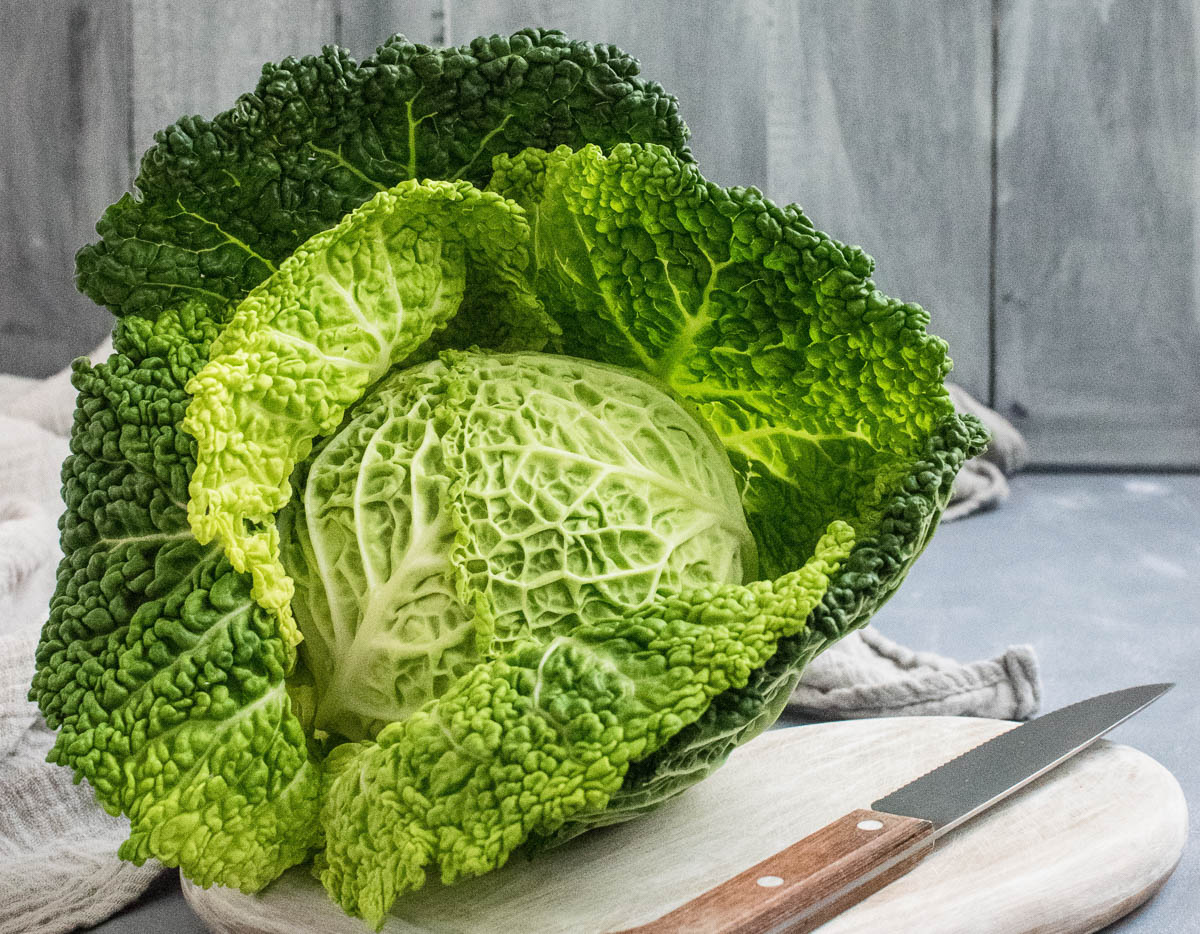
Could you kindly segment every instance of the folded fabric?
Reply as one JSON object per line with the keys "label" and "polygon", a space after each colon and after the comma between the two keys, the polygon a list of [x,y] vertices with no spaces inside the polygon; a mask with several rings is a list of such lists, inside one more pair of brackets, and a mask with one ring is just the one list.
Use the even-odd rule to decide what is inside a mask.
{"label": "folded fabric", "polygon": [[[126,820],[110,816],[98,807],[87,784],[74,785],[69,771],[44,761],[55,737],[27,697],[39,634],[54,587],[59,551],[57,521],[61,509],[59,471],[67,452],[75,394],[67,370],[45,381],[0,375],[0,907],[0,934],[54,934],[100,923],[139,897],[164,868],[154,862],[139,867],[116,858],[115,852],[128,833]],[[92,357],[101,360],[110,351],[103,345]]]}
{"label": "folded fabric", "polygon": [[[59,468],[67,453],[74,398],[67,370],[43,382],[0,375],[0,906],[0,934],[34,931],[52,934],[98,923],[139,897],[163,868],[152,861],[138,868],[114,856],[127,831],[125,819],[110,817],[96,805],[87,784],[74,785],[68,770],[44,762],[54,737],[26,695],[34,667],[34,653],[54,584],[58,558]],[[813,662],[792,699],[796,710],[821,719],[911,714],[964,714],[1009,718],[1026,718],[1036,710],[1039,692],[1036,663],[1029,647],[1014,647],[993,661],[965,663],[903,648],[868,628],[839,642]],[[964,515],[999,503],[1008,493],[1003,472],[1020,462],[1023,443],[1007,423],[967,397],[954,396],[959,407],[985,415],[996,439],[988,462],[967,464],[945,518]],[[96,349],[92,359],[105,359],[112,348],[106,344]]]}
{"label": "folded fabric", "polygon": [[[66,367],[54,376],[43,380],[31,379],[0,373],[0,415],[35,425],[54,435],[69,437],[73,420],[76,394],[70,380],[71,368]],[[106,338],[88,356],[94,364],[106,360],[112,353],[112,338]],[[11,446],[6,442],[2,442],[5,447]],[[57,470],[53,474],[57,481]]]}
{"label": "folded fabric", "polygon": [[811,662],[788,704],[792,714],[818,719],[838,719],[914,715],[985,716],[1001,719],[1026,719],[1036,713],[1040,703],[1040,684],[1035,654],[1029,645],[1012,646],[996,659],[963,663],[932,653],[912,651],[886,638],[871,626],[850,634]]}
{"label": "folded fabric", "polygon": [[[66,771],[43,761],[55,737],[39,716],[20,728],[24,715],[18,711],[9,722],[7,709],[14,706],[0,698],[0,736],[17,741],[0,763],[0,932],[61,932],[102,922],[139,897],[164,868],[153,862],[140,867],[116,858],[115,850],[128,833],[125,819],[112,817],[97,806],[88,787],[72,784]],[[37,634],[31,639],[0,639],[0,653],[32,653]],[[12,684],[4,656],[0,654],[0,695],[11,693]]]}
{"label": "folded fabric", "polygon": [[943,514],[942,521],[952,521],[980,510],[994,507],[1009,496],[1009,488],[1006,477],[1024,466],[1028,454],[1025,440],[1011,423],[998,413],[979,402],[957,384],[946,384],[952,400],[958,412],[974,415],[982,421],[991,433],[992,439],[984,454],[967,462],[956,477],[951,502]]}

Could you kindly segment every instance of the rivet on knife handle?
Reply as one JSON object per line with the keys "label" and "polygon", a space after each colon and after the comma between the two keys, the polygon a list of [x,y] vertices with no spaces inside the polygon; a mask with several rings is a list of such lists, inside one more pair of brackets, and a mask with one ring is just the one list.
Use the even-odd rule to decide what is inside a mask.
{"label": "rivet on knife handle", "polygon": [[807,933],[905,873],[933,849],[933,825],[925,820],[862,809],[851,812],[656,920],[621,934],[717,934],[766,934],[772,932]]}

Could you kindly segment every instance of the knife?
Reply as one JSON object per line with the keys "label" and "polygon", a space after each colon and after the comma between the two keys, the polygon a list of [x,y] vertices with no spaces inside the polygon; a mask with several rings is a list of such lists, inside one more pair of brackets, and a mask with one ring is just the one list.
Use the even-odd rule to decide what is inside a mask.
{"label": "knife", "polygon": [[767,934],[808,932],[905,874],[932,850],[937,839],[1066,761],[1174,687],[1172,682],[1139,686],[1101,695],[1055,710],[990,739],[872,803],[869,809],[855,810],[652,922],[620,934]]}

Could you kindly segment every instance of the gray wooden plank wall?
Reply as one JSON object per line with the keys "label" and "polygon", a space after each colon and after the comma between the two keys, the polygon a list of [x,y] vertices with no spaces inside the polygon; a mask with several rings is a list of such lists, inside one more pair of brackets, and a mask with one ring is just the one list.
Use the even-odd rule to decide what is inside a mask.
{"label": "gray wooden plank wall", "polygon": [[533,25],[555,26],[578,38],[617,44],[642,60],[643,73],[678,95],[703,172],[722,184],[756,185],[779,202],[798,201],[822,230],[865,247],[878,261],[876,281],[885,292],[925,305],[957,364],[952,378],[1012,418],[1029,437],[1034,464],[1200,469],[1200,37],[1200,0],[842,0],[701,0],[685,4],[659,0],[221,0],[58,0],[41,4],[0,0],[0,88],[0,371],[44,376],[93,346],[109,329],[109,317],[73,291],[70,260],[105,206],[130,185],[138,157],[158,130],[184,112],[212,114],[252,87],[262,62],[337,42],[362,57],[393,31],[437,45]]}
{"label": "gray wooden plank wall", "polygon": [[1200,5],[1190,0],[1120,2],[1004,0],[1000,22],[997,109],[997,226],[995,276],[995,400],[1002,410],[1028,413],[1019,419],[1040,461],[1200,465],[1200,80]]}
{"label": "gray wooden plank wall", "polygon": [[0,0],[0,181],[0,372],[44,376],[90,348],[112,327],[110,315],[73,290],[73,254],[86,240],[102,210],[129,186],[133,173],[132,108],[128,87],[132,40],[128,3],[118,3],[105,12],[86,0],[54,0],[34,5],[15,0]]}

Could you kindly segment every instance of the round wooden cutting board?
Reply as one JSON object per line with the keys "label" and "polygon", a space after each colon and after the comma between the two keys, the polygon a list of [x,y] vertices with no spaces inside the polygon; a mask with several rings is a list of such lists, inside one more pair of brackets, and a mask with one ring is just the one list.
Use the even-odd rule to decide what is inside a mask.
{"label": "round wooden cutting board", "polygon": [[[598,934],[649,922],[851,810],[870,803],[943,762],[1017,724],[1006,721],[951,717],[912,717],[840,722],[770,731],[740,749],[714,775],[640,820],[593,832],[530,860],[518,855],[502,870],[449,888],[435,884],[400,899],[384,928],[390,934],[503,934]],[[934,851],[911,872],[818,929],[823,934],[960,934],[1054,934],[1095,931],[1134,908],[1158,890],[1178,862],[1187,833],[1187,809],[1179,784],[1163,766],[1132,748],[1101,741],[1011,798],[940,839]],[[185,897],[211,930],[231,934],[365,934],[367,926],[343,914],[305,867],[297,867],[255,897],[219,887],[203,890],[184,881]]]}

